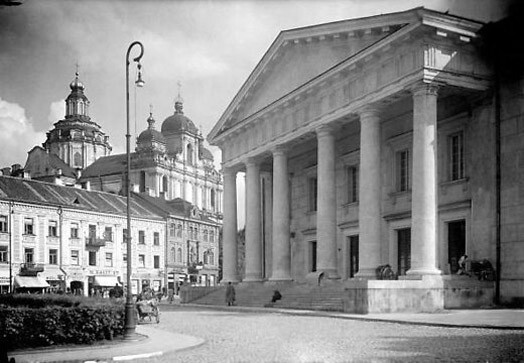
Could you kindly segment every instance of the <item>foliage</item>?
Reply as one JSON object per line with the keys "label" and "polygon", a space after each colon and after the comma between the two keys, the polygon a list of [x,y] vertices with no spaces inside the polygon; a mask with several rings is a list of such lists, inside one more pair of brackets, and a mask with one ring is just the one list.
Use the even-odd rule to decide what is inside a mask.
{"label": "foliage", "polygon": [[30,347],[36,347],[67,344],[91,344],[98,340],[111,339],[115,336],[124,334],[124,305],[117,301],[68,296],[52,295],[14,295],[10,297],[6,295],[0,298],[0,340],[7,345],[8,350]]}

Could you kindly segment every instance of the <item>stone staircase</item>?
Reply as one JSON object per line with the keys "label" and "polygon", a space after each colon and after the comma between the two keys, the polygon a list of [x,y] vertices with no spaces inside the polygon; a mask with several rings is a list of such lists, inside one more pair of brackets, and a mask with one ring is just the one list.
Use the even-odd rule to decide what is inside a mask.
{"label": "stone staircase", "polygon": [[[318,286],[294,283],[275,284],[261,283],[263,284],[247,283],[235,285],[236,295],[236,305],[250,307],[271,307],[287,309],[319,310],[328,311],[344,311],[344,298],[345,294],[343,285],[337,285]],[[220,287],[206,295],[187,302],[204,305],[217,305],[221,306],[225,305],[225,287]],[[278,290],[282,294],[282,299],[272,304],[271,300],[274,290]]]}

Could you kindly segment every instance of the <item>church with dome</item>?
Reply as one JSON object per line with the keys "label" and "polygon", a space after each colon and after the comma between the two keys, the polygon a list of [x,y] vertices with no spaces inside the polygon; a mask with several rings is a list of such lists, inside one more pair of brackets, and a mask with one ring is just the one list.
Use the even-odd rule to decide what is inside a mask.
{"label": "church with dome", "polygon": [[[147,128],[137,136],[135,151],[131,153],[131,165],[130,184],[133,192],[144,193],[149,196],[162,198],[168,201],[180,198],[191,203],[211,217],[220,218],[223,191],[221,174],[216,170],[212,153],[203,145],[204,139],[201,132],[189,118],[183,113],[183,99],[179,96],[176,101],[174,113],[163,121],[158,131],[152,109],[147,120]],[[125,184],[126,153],[101,157],[84,169],[78,181],[82,184],[89,184],[90,189],[116,193],[121,193]]]}
{"label": "church with dome", "polygon": [[[152,108],[147,119],[147,128],[137,136],[135,151],[131,153],[131,164],[130,185],[133,192],[161,198],[167,201],[182,199],[192,204],[216,220],[220,219],[223,189],[221,173],[215,169],[213,154],[203,145],[204,139],[201,132],[183,112],[183,101],[179,94],[174,105],[174,113],[165,119],[158,131]],[[127,159],[126,154],[111,155],[112,147],[109,142],[109,138],[89,115],[90,103],[84,92],[86,86],[80,81],[78,71],[70,85],[71,92],[66,99],[66,114],[64,119],[55,123],[42,146],[36,146],[28,152],[28,157],[23,171],[32,179],[52,182],[71,186],[80,185],[88,189],[120,194],[125,194],[125,176]]]}

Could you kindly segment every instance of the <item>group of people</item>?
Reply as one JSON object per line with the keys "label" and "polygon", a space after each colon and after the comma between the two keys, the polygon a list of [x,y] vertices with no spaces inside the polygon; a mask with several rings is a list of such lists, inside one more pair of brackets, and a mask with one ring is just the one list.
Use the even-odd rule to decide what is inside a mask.
{"label": "group of people", "polygon": [[[236,302],[236,292],[234,287],[231,282],[228,282],[228,284],[226,288],[226,302],[227,306],[234,306]],[[271,303],[275,303],[277,301],[282,299],[282,295],[281,294],[278,290],[274,290],[271,300]]]}

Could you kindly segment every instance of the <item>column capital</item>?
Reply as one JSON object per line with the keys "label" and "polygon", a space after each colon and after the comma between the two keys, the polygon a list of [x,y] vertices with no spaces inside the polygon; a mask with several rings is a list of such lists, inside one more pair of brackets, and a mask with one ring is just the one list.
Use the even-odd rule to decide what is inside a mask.
{"label": "column capital", "polygon": [[415,96],[430,95],[437,96],[438,94],[438,85],[434,84],[430,84],[422,82],[419,82],[411,86],[410,90],[414,97]]}
{"label": "column capital", "polygon": [[315,129],[315,133],[316,132],[318,138],[329,136],[333,136],[333,128],[329,125],[322,125]]}
{"label": "column capital", "polygon": [[259,163],[255,157],[249,157],[245,159],[244,163],[246,167],[250,167],[259,165]]}
{"label": "column capital", "polygon": [[357,111],[358,114],[361,119],[363,118],[372,117],[380,117],[381,109],[379,106],[373,106],[369,105],[362,108]]}
{"label": "column capital", "polygon": [[236,177],[237,172],[236,168],[232,167],[223,167],[223,173],[224,177],[229,176],[234,176]]}
{"label": "column capital", "polygon": [[272,152],[273,156],[278,155],[284,155],[287,153],[288,149],[289,148],[284,145],[276,145],[272,150]]}

